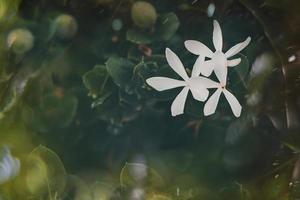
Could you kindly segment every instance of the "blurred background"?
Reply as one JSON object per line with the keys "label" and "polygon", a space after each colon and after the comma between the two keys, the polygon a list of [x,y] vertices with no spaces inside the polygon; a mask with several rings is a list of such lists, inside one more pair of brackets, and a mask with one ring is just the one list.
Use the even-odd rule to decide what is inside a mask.
{"label": "blurred background", "polygon": [[[0,200],[9,200],[178,200],[295,200],[300,198],[300,131],[299,110],[300,102],[300,0],[150,0],[146,1],[130,0],[0,0],[0,149]],[[166,63],[164,52],[166,47],[171,48],[181,59],[189,73],[197,57],[185,50],[184,41],[194,39],[202,42],[212,49],[213,20],[218,20],[223,31],[224,51],[251,36],[251,44],[237,56],[242,58],[241,64],[229,70],[228,88],[239,100],[243,107],[241,118],[234,117],[224,96],[220,100],[216,113],[208,117],[203,117],[203,104],[188,97],[184,115],[171,117],[170,106],[179,90],[175,89],[159,93],[146,84],[145,79],[156,76],[178,77]]]}

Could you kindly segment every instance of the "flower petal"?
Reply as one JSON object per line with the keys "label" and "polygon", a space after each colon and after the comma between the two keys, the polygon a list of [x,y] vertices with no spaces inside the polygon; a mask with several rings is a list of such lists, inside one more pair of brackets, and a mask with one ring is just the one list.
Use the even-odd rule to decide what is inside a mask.
{"label": "flower petal", "polygon": [[233,67],[237,65],[241,62],[241,58],[236,58],[238,59],[227,60],[227,63],[228,67]]}
{"label": "flower petal", "polygon": [[204,115],[207,116],[215,113],[219,100],[222,90],[219,88],[218,88],[213,95],[209,98],[204,107]]}
{"label": "flower petal", "polygon": [[204,102],[208,97],[209,93],[208,89],[204,88],[194,85],[195,86],[190,86],[190,89],[194,99],[199,101]]}
{"label": "flower petal", "polygon": [[220,84],[208,78],[200,76],[196,77],[192,77],[189,81],[189,85],[194,87],[195,85],[195,87],[210,88],[217,88],[221,85]]}
{"label": "flower petal", "polygon": [[169,64],[173,70],[185,80],[188,80],[188,77],[184,67],[182,63],[176,54],[168,48],[166,48],[166,58]]}
{"label": "flower petal", "polygon": [[201,68],[205,67],[203,66],[204,64],[204,56],[202,56],[200,55],[195,62],[195,63],[192,70],[192,77],[196,77],[200,75],[201,71]]}
{"label": "flower petal", "polygon": [[225,86],[226,84],[227,78],[227,74],[228,70],[226,66],[225,65],[223,66],[219,66],[214,68],[214,71],[216,75],[222,86]]}
{"label": "flower petal", "polygon": [[201,68],[200,71],[201,74],[207,77],[210,76],[213,70],[213,68],[214,64],[212,60],[207,60],[209,61],[206,61],[203,63]]}
{"label": "flower petal", "polygon": [[165,77],[151,77],[146,80],[147,84],[154,88],[155,89],[159,91],[162,91],[175,88],[177,87],[181,87],[186,85],[187,84],[183,81],[169,78]]}
{"label": "flower petal", "polygon": [[223,41],[222,32],[219,24],[215,19],[213,23],[214,24],[213,37],[213,43],[216,50],[217,51],[222,51]]}
{"label": "flower petal", "polygon": [[225,54],[227,58],[231,57],[235,55],[241,51],[250,43],[251,39],[249,36],[245,41],[242,42],[237,44],[229,49]]}
{"label": "flower petal", "polygon": [[196,55],[202,55],[202,56],[211,58],[213,54],[213,53],[207,46],[202,43],[198,41],[192,40],[188,40],[184,42],[185,46],[187,49],[187,50]]}
{"label": "flower petal", "polygon": [[233,114],[237,117],[238,117],[242,114],[241,113],[242,108],[239,102],[233,94],[228,91],[229,90],[224,89],[223,92],[227,100],[231,107]]}
{"label": "flower petal", "polygon": [[172,116],[176,116],[184,113],[184,109],[186,100],[188,93],[189,89],[188,87],[184,87],[182,90],[177,96],[173,102],[171,106],[171,112]]}

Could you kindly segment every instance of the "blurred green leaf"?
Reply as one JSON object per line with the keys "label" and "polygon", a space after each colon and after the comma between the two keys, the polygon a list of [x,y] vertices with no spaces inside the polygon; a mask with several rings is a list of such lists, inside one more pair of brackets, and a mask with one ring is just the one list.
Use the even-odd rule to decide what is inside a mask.
{"label": "blurred green leaf", "polygon": [[116,57],[111,57],[107,60],[106,65],[106,67],[109,74],[112,78],[115,84],[120,87],[124,87],[130,83],[132,78],[133,72],[134,64],[128,60],[124,58]]}
{"label": "blurred green leaf", "polygon": [[27,188],[31,195],[39,199],[45,196],[45,195],[49,197],[49,199],[54,199],[55,196],[59,197],[63,193],[66,183],[66,172],[64,167],[61,161],[57,155],[51,150],[43,146],[39,146],[31,152],[27,159],[25,171],[26,172],[25,179]]}
{"label": "blurred green leaf", "polygon": [[157,36],[162,38],[162,39],[167,41],[168,40],[176,33],[179,27],[180,23],[178,18],[175,13],[168,13],[163,15],[162,15],[158,18],[157,33],[156,31]]}
{"label": "blurred green leaf", "polygon": [[127,31],[126,38],[127,40],[137,44],[148,44],[152,42],[153,40],[153,34],[152,37],[149,33],[139,30],[134,29],[130,29]]}
{"label": "blurred green leaf", "polygon": [[151,31],[146,32],[145,30],[137,29],[128,29],[126,38],[130,41],[137,44],[147,44],[151,43],[155,41],[159,42],[162,41],[167,41],[171,39],[174,36],[178,29],[180,24],[179,20],[175,13],[168,13],[162,15],[158,17],[158,21],[156,25],[155,30],[153,30],[153,34]]}
{"label": "blurred green leaf", "polygon": [[155,188],[160,187],[164,185],[164,181],[160,175],[153,169],[149,167],[142,163],[126,163],[124,167],[122,169],[120,175],[120,183],[122,187],[128,188],[132,188],[137,186],[141,186],[145,185],[147,187],[151,188]]}
{"label": "blurred green leaf", "polygon": [[108,75],[107,71],[106,66],[102,65],[96,65],[93,69],[87,72],[83,75],[83,82],[86,88],[93,94],[97,95],[102,93],[104,89],[106,82],[107,84]]}
{"label": "blurred green leaf", "polygon": [[54,126],[63,128],[64,127],[68,126],[72,121],[74,116],[75,116],[78,104],[78,102],[77,98],[71,95],[66,95],[62,97],[58,97],[53,95],[54,94],[50,94],[43,97],[42,103],[40,108],[43,116],[44,122],[48,123],[48,122]]}

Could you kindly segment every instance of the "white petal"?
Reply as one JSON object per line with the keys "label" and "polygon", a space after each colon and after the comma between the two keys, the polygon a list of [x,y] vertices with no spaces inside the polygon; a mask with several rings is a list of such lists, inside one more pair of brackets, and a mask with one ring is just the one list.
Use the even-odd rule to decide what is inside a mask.
{"label": "white petal", "polygon": [[190,86],[190,89],[194,99],[199,101],[204,102],[208,97],[209,93],[208,89],[197,86]]}
{"label": "white petal", "polygon": [[218,88],[213,95],[209,98],[204,107],[204,115],[207,116],[215,113],[219,100],[222,90]]}
{"label": "white petal", "polygon": [[214,70],[215,73],[222,86],[225,86],[226,84],[227,78],[227,74],[228,70],[226,66],[225,65],[223,66],[215,67]]}
{"label": "white petal", "polygon": [[238,117],[242,114],[241,113],[242,108],[239,102],[233,94],[228,91],[229,90],[224,89],[223,92],[225,96],[231,107],[233,114],[237,117]]}
{"label": "white petal", "polygon": [[211,80],[211,79],[204,77],[200,76],[198,77],[192,77],[189,81],[189,85],[194,87],[211,88],[217,88],[221,85],[220,84],[216,82]]}
{"label": "white petal", "polygon": [[214,21],[213,25],[214,23],[213,38],[213,43],[216,50],[217,51],[222,51],[223,41],[222,32],[219,24],[215,19]]}
{"label": "white petal", "polygon": [[151,77],[146,80],[147,84],[154,88],[155,89],[159,91],[162,91],[175,88],[177,87],[181,87],[186,85],[187,84],[183,81],[169,78],[165,77]]}
{"label": "white petal", "polygon": [[192,70],[192,77],[196,77],[200,75],[201,69],[201,68],[205,67],[203,66],[204,64],[204,58],[203,56],[199,56],[195,62],[195,63]]}
{"label": "white petal", "polygon": [[245,41],[242,42],[237,44],[229,49],[225,54],[227,58],[231,57],[235,55],[241,51],[250,43],[251,39],[249,36]]}
{"label": "white petal", "polygon": [[207,77],[211,75],[212,71],[213,71],[214,65],[212,60],[207,60],[209,61],[205,61],[202,65],[203,65],[200,69],[200,73],[205,76]]}
{"label": "white petal", "polygon": [[173,102],[171,106],[171,110],[172,116],[176,116],[184,113],[184,109],[186,100],[188,93],[189,89],[188,87],[184,87],[182,90],[177,96]]}
{"label": "white petal", "polygon": [[237,58],[237,59],[228,60],[227,63],[228,67],[233,67],[239,64],[240,64],[241,60],[241,58]]}
{"label": "white petal", "polygon": [[166,58],[169,64],[173,70],[185,80],[189,79],[188,78],[187,74],[184,67],[182,63],[176,54],[168,48],[166,48]]}
{"label": "white petal", "polygon": [[213,54],[213,53],[207,46],[202,43],[198,41],[192,40],[188,40],[184,42],[185,46],[187,49],[187,50],[196,55],[202,55],[202,56],[211,58]]}

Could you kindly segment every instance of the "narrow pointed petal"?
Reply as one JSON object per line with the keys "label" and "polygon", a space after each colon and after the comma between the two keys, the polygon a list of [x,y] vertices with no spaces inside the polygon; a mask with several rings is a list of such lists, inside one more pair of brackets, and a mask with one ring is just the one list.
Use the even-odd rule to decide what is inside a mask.
{"label": "narrow pointed petal", "polygon": [[184,67],[182,63],[176,54],[168,48],[166,48],[166,58],[169,64],[173,70],[185,80],[188,80],[188,77]]}
{"label": "narrow pointed petal", "polygon": [[229,58],[235,55],[241,51],[250,43],[251,39],[249,36],[245,41],[242,42],[237,44],[229,49],[225,54],[227,58]]}
{"label": "narrow pointed petal", "polygon": [[188,87],[184,87],[182,90],[177,96],[173,102],[171,106],[171,112],[172,116],[176,116],[184,113],[184,109],[186,100],[188,93],[189,89]]}
{"label": "narrow pointed petal", "polygon": [[201,68],[205,67],[204,66],[204,57],[200,55],[195,62],[195,63],[192,70],[192,77],[196,77],[200,75],[201,71]]}
{"label": "narrow pointed petal", "polygon": [[195,86],[190,86],[190,89],[194,99],[202,102],[206,101],[206,100],[208,97],[209,93],[208,89],[204,88],[198,86],[198,88],[195,84]]}
{"label": "narrow pointed petal", "polygon": [[216,110],[218,102],[219,102],[219,99],[222,92],[222,90],[218,88],[215,92],[207,101],[204,107],[204,115],[206,116],[214,114]]}
{"label": "narrow pointed petal", "polygon": [[173,79],[165,77],[151,77],[146,80],[147,84],[149,85],[158,91],[162,91],[179,87],[185,86],[187,84],[184,81]]}
{"label": "narrow pointed petal", "polygon": [[225,86],[226,85],[227,77],[228,70],[226,66],[225,65],[223,66],[215,67],[214,70],[215,73],[222,86]]}
{"label": "narrow pointed petal", "polygon": [[187,49],[187,50],[196,55],[202,55],[202,56],[211,58],[213,54],[213,53],[207,46],[202,43],[198,41],[192,40],[188,40],[184,42],[185,46]]}
{"label": "narrow pointed petal", "polygon": [[239,102],[233,94],[228,91],[229,90],[224,89],[223,92],[227,100],[231,107],[233,114],[237,117],[239,117],[241,114],[242,107]]}
{"label": "narrow pointed petal", "polygon": [[189,85],[194,87],[195,85],[195,87],[210,88],[218,88],[220,84],[208,78],[200,76],[196,77],[192,77],[189,82]]}
{"label": "narrow pointed petal", "polygon": [[216,50],[217,51],[222,51],[223,44],[223,40],[222,33],[219,23],[215,20],[214,21],[213,25],[214,23],[213,38],[213,43]]}
{"label": "narrow pointed petal", "polygon": [[227,63],[228,67],[233,67],[239,64],[240,64],[241,60],[241,58],[237,58],[237,59],[228,60]]}
{"label": "narrow pointed petal", "polygon": [[214,64],[212,60],[207,60],[209,61],[206,61],[203,63],[201,68],[200,69],[200,73],[205,76],[207,77],[210,76],[214,68]]}

